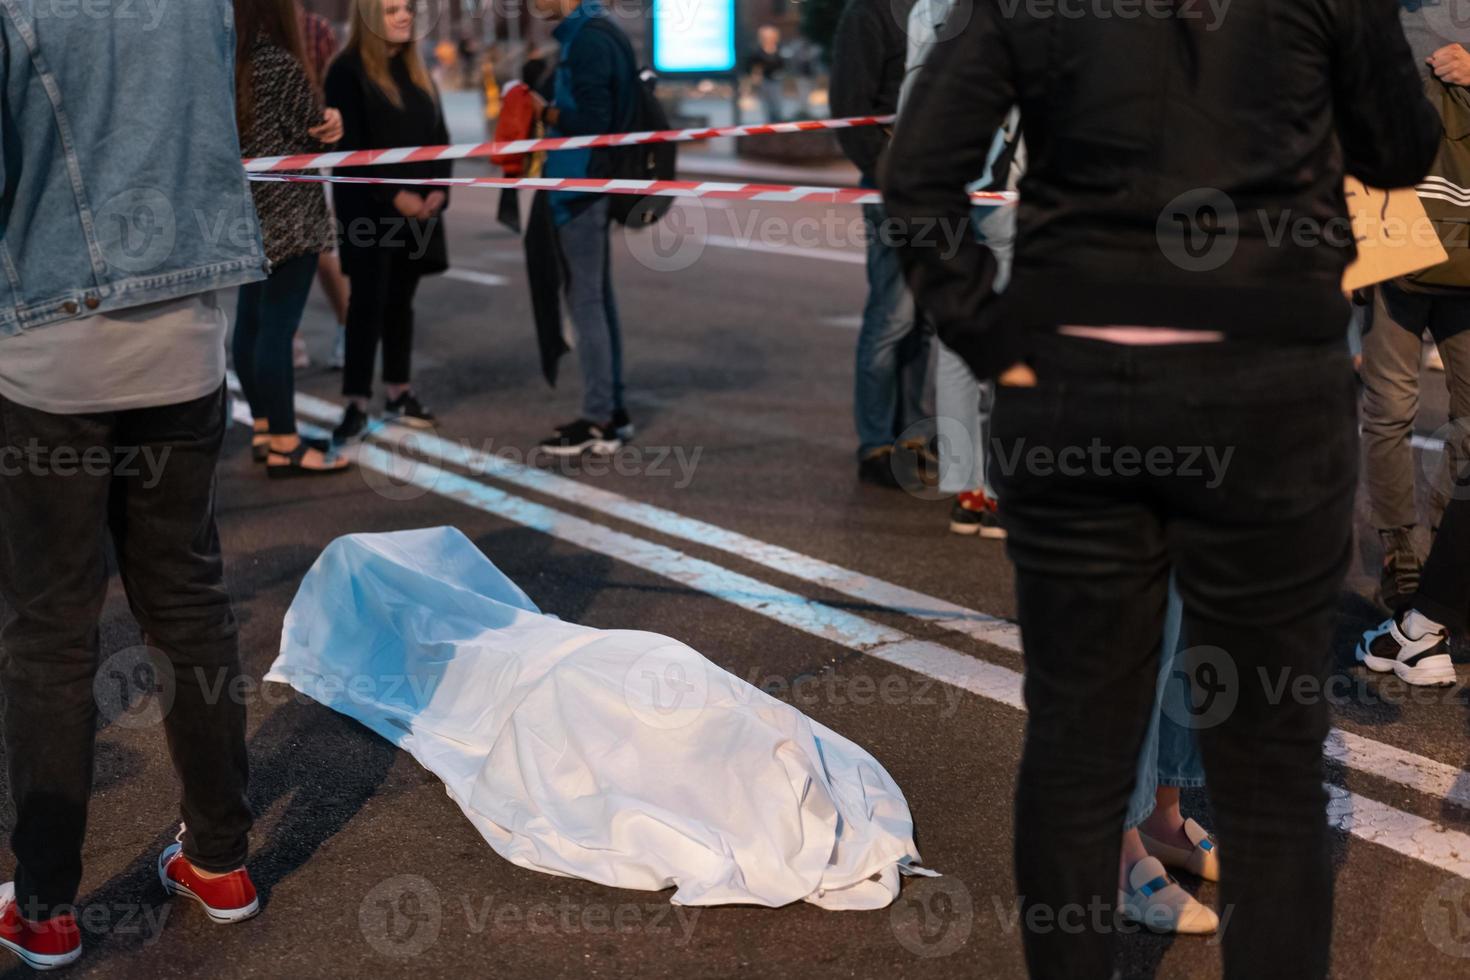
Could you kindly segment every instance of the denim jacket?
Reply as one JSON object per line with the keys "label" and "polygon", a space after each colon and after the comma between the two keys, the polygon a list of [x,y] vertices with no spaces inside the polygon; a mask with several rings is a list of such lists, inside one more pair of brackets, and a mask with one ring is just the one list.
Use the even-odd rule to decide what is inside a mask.
{"label": "denim jacket", "polygon": [[231,0],[191,0],[163,5],[143,0],[0,0],[0,338],[47,324],[143,305],[262,279],[268,271],[258,223],[241,163],[233,94],[234,25]]}

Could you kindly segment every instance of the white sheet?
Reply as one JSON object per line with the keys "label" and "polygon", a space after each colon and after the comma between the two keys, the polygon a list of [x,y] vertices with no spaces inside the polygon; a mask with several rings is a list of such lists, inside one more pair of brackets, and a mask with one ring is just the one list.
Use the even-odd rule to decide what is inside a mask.
{"label": "white sheet", "polygon": [[853,743],[728,673],[679,642],[648,632],[594,630],[546,616],[458,530],[440,529],[344,537],[329,546],[307,575],[285,619],[281,654],[265,679],[287,684],[360,722],[402,748],[444,781],[449,794],[495,851],[518,866],[630,889],[677,889],[671,900],[680,905],[751,904],[778,907],[801,899],[829,909],[882,909],[898,895],[899,872],[917,873],[912,818],[902,792],[878,762]]}

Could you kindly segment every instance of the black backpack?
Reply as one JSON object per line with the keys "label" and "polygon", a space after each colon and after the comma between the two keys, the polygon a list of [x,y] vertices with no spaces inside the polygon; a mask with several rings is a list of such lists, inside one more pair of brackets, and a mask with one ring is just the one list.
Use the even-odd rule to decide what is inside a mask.
{"label": "black backpack", "polygon": [[[605,17],[591,18],[587,25],[615,38],[636,75],[631,109],[624,121],[622,132],[664,131],[672,128],[667,114],[656,93],[657,77],[651,68],[638,69],[636,55],[625,33]],[[675,180],[677,175],[677,146],[672,143],[651,143],[617,147],[599,148],[596,152],[603,158],[597,172],[610,179],[629,180]],[[672,207],[675,199],[665,196],[640,197],[633,194],[610,194],[610,216],[617,222],[633,229],[648,228],[660,221]]]}

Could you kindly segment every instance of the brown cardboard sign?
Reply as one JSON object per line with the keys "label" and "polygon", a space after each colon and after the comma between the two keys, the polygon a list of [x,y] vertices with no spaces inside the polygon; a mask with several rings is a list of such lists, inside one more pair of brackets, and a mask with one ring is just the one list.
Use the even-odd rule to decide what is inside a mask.
{"label": "brown cardboard sign", "polygon": [[1346,185],[1346,196],[1358,249],[1358,259],[1346,269],[1343,287],[1345,292],[1351,292],[1430,268],[1447,261],[1449,257],[1415,190],[1410,188],[1387,191],[1367,187],[1354,178],[1348,177]]}

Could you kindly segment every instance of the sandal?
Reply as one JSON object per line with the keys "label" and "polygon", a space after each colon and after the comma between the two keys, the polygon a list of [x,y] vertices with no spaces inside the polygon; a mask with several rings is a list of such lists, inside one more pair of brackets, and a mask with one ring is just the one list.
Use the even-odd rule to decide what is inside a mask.
{"label": "sandal", "polygon": [[269,455],[270,436],[268,430],[259,427],[261,423],[257,423],[253,429],[251,448],[253,461],[257,463],[265,463]]}
{"label": "sandal", "polygon": [[[267,469],[268,476],[272,478],[286,478],[329,475],[344,472],[350,465],[350,461],[345,458],[331,456],[326,445],[320,441],[303,438],[298,446],[289,453],[271,451],[268,456]],[[325,466],[308,466],[305,462],[309,453],[314,451],[320,453],[326,458],[327,462]]]}

